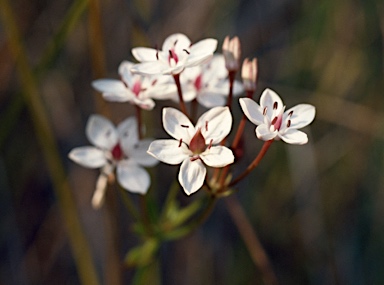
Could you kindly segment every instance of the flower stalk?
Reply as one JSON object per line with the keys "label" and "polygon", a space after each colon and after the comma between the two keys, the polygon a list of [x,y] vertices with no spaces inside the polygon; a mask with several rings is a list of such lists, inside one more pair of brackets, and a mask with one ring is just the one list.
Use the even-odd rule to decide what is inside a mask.
{"label": "flower stalk", "polygon": [[183,113],[188,117],[188,115],[185,103],[183,97],[183,95],[180,80],[180,74],[173,74],[173,76],[175,83],[177,87],[177,91],[178,95],[180,108]]}

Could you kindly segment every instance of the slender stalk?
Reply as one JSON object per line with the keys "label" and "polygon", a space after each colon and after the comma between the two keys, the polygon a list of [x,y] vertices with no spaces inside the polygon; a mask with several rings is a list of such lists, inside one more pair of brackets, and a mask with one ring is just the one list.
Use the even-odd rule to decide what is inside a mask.
{"label": "slender stalk", "polygon": [[261,273],[265,284],[272,285],[277,285],[278,283],[277,279],[270,264],[269,259],[252,226],[239,202],[235,196],[232,195],[224,199],[225,200],[228,211],[240,233],[242,237],[254,263],[257,266]]}
{"label": "slender stalk", "polygon": [[[89,31],[89,44],[90,50],[93,75],[96,78],[100,78],[104,77],[106,69],[103,33],[101,21],[101,15],[100,0],[89,0],[89,21],[88,25]],[[98,112],[106,116],[108,116],[110,112],[107,103],[95,91],[95,98],[96,108]]]}
{"label": "slender stalk", "polygon": [[75,203],[61,160],[53,132],[49,123],[49,118],[39,93],[36,80],[27,59],[26,53],[21,41],[19,32],[11,6],[7,0],[0,0],[0,12],[2,20],[6,28],[4,30],[9,38],[9,45],[15,59],[23,90],[24,99],[29,110],[39,142],[41,146],[50,174],[57,199],[66,227],[71,248],[74,255],[74,260],[78,270],[80,281],[83,284],[99,284],[97,274],[93,262],[90,250],[80,222]]}
{"label": "slender stalk", "polygon": [[198,102],[196,98],[192,100],[191,105],[190,112],[192,121],[196,121],[197,115],[198,106]]}
{"label": "slender stalk", "polygon": [[227,106],[231,109],[232,104],[233,92],[233,86],[235,78],[236,72],[237,71],[229,71],[228,75],[229,81],[229,90],[227,102],[226,106]]}
{"label": "slender stalk", "polygon": [[140,220],[140,216],[137,209],[135,205],[131,199],[130,195],[126,190],[121,187],[119,187],[119,188],[121,195],[124,205],[131,215],[136,221],[138,221]]}
{"label": "slender stalk", "polygon": [[268,140],[270,141],[266,141],[263,146],[259,153],[256,157],[243,173],[233,180],[232,179],[231,183],[227,186],[230,187],[236,184],[240,181],[252,171],[260,162],[266,153],[273,141],[274,140]]}
{"label": "slender stalk", "polygon": [[142,123],[141,108],[139,106],[135,105],[136,112],[137,124],[138,134],[139,140],[143,139],[142,128]]}
{"label": "slender stalk", "polygon": [[179,103],[181,111],[188,117],[188,115],[185,103],[183,99],[182,90],[180,80],[180,74],[174,74],[173,77],[176,84],[179,98]]}

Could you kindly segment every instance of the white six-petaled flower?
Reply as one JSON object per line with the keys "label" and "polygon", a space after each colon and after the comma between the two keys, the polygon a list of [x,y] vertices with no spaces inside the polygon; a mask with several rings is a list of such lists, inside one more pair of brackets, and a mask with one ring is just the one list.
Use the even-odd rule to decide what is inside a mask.
{"label": "white six-petaled flower", "polygon": [[188,37],[180,33],[169,35],[164,42],[161,50],[151,48],[141,47],[133,48],[132,51],[133,56],[141,63],[134,65],[131,70],[135,73],[139,73],[151,75],[152,74],[171,74],[173,75],[181,73],[185,68],[198,65],[211,58],[217,47],[217,40],[211,38],[199,41],[195,44],[192,44]]}
{"label": "white six-petaled flower", "polygon": [[206,175],[206,165],[213,167],[223,167],[234,162],[234,155],[230,149],[224,146],[214,146],[220,143],[230,132],[232,123],[232,117],[228,107],[215,107],[206,112],[200,117],[195,127],[183,113],[173,108],[163,108],[163,126],[167,133],[175,139],[154,140],[149,146],[148,153],[161,161],[172,165],[181,164],[178,179],[186,194],[189,195],[195,192],[201,188],[204,182]]}
{"label": "white six-petaled flower", "polygon": [[97,182],[95,194],[92,199],[92,203],[95,208],[99,208],[103,200],[107,182],[107,177],[111,175],[115,168],[117,173],[117,180],[123,188],[133,193],[145,194],[150,186],[150,176],[142,166],[154,166],[158,161],[146,153],[148,147],[152,141],[148,139],[143,140],[139,140],[138,136],[136,119],[131,117],[123,121],[116,127],[107,119],[99,115],[92,115],[87,122],[86,131],[86,135],[88,139],[94,146],[87,146],[74,148],[69,154],[69,158],[81,165],[88,168],[101,168],[101,173]]}
{"label": "white six-petaled flower", "polygon": [[251,122],[257,125],[256,134],[259,139],[266,141],[274,139],[281,139],[287,143],[294,144],[304,144],[308,142],[308,138],[305,132],[297,130],[308,125],[313,121],[316,114],[315,107],[309,104],[300,104],[286,111],[282,101],[278,94],[270,89],[265,89],[261,96],[259,105],[251,99],[247,98],[243,98],[239,99],[242,110]]}
{"label": "white six-petaled flower", "polygon": [[120,76],[120,80],[116,79],[99,79],[92,82],[92,86],[98,91],[102,92],[103,98],[109,101],[118,102],[130,102],[131,104],[138,105],[141,109],[151,110],[155,106],[155,102],[152,99],[154,95],[162,94],[163,96],[167,96],[167,94],[176,92],[176,88],[167,82],[173,79],[162,76],[143,76],[139,74],[132,74],[131,69],[134,63],[127,61],[123,61],[120,65],[118,71]]}
{"label": "white six-petaled flower", "polygon": [[[189,68],[187,72],[183,72],[180,77],[183,91],[183,97],[189,100],[196,99],[202,105],[207,108],[222,106],[226,104],[227,98],[229,91],[229,87],[228,72],[225,67],[225,60],[223,54],[215,54],[211,60],[201,65]],[[235,79],[233,87],[233,95],[240,95],[244,90],[242,84]]]}

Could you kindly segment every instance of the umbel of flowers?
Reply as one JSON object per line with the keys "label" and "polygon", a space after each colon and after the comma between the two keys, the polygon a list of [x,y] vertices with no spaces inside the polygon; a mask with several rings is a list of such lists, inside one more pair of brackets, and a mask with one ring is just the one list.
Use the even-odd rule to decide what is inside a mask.
{"label": "umbel of flowers", "polygon": [[[132,48],[132,55],[139,63],[123,61],[118,69],[119,79],[99,79],[92,82],[92,86],[101,93],[105,100],[117,102],[128,102],[136,107],[136,118],[131,117],[123,121],[116,127],[107,119],[98,115],[91,116],[86,126],[86,136],[93,146],[79,147],[72,150],[69,155],[72,160],[87,168],[101,168],[92,203],[95,208],[100,207],[109,182],[114,181],[115,175],[122,188],[132,193],[145,195],[150,188],[151,179],[144,167],[152,167],[159,161],[172,165],[180,165],[177,180],[186,195],[190,195],[203,188],[207,191],[209,203],[200,203],[180,208],[173,202],[176,198],[174,187],[169,192],[161,216],[156,223],[143,225],[146,237],[160,236],[164,239],[178,238],[191,231],[207,217],[216,198],[230,195],[238,182],[243,179],[260,163],[273,141],[281,140],[287,143],[300,145],[308,142],[308,136],[300,129],[312,123],[315,116],[315,107],[309,104],[303,104],[287,109],[279,95],[271,89],[264,89],[257,104],[252,98],[257,86],[258,67],[256,58],[250,59],[246,58],[241,66],[241,55],[240,42],[237,37],[224,39],[222,50],[222,54],[216,53],[218,40],[209,38],[193,44],[186,35],[178,33],[166,38],[161,49],[142,47]],[[265,142],[258,154],[246,169],[235,169],[239,176],[233,177],[231,171],[236,167],[234,151],[242,147],[240,142],[247,119],[256,126],[255,133],[257,138]],[[165,131],[172,138],[155,140],[144,138],[141,111],[156,110],[156,100],[166,100],[171,106],[162,109],[162,123]],[[238,125],[233,127],[232,109],[240,107],[244,114]],[[128,254],[128,263],[137,265],[137,255]],[[198,103],[207,110],[197,119]],[[143,244],[138,250],[149,247],[155,251],[157,247],[157,241],[153,247]],[[241,69],[242,82],[236,80],[237,72]],[[194,222],[192,217],[200,211],[202,216],[196,218],[198,223]],[[246,95],[237,102],[233,96]],[[232,140],[228,137],[232,130]],[[255,144],[251,141],[244,143]]]}

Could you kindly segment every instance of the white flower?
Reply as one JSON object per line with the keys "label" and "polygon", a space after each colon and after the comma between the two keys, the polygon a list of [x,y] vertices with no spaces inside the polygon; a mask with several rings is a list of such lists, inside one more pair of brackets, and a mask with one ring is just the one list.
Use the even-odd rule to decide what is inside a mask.
{"label": "white flower", "polygon": [[150,74],[170,74],[174,75],[180,73],[187,67],[195,66],[200,64],[211,58],[217,46],[217,40],[209,38],[209,39],[202,40],[192,45],[188,37],[183,34],[177,33],[170,36],[163,42],[162,50],[142,47],[133,48],[132,51],[133,56],[141,63],[134,65],[131,70],[135,73]]}
{"label": "white flower", "polygon": [[239,99],[242,110],[251,122],[257,125],[256,132],[257,137],[265,141],[276,139],[281,139],[287,143],[294,144],[307,144],[308,138],[304,132],[297,130],[308,125],[314,120],[315,114],[315,107],[308,104],[300,104],[286,111],[281,99],[275,92],[270,89],[266,89],[262,94],[260,100],[260,106],[255,102],[248,98],[243,98]]}
{"label": "white flower", "polygon": [[145,152],[152,141],[148,139],[139,141],[138,136],[136,119],[131,117],[123,121],[116,127],[107,119],[99,115],[92,115],[87,122],[86,131],[87,139],[95,146],[87,146],[74,148],[69,154],[69,158],[81,165],[88,168],[102,168],[100,176],[98,180],[95,193],[92,202],[95,207],[99,207],[103,199],[107,181],[107,177],[113,172],[116,166],[117,178],[120,185],[127,190],[133,193],[145,194],[150,186],[150,176],[142,166],[153,166],[158,162]]}
{"label": "white flower", "polygon": [[163,126],[167,133],[175,139],[154,140],[149,146],[148,153],[161,161],[172,165],[181,164],[180,171],[178,177],[180,183],[187,195],[194,193],[202,187],[206,174],[206,165],[213,167],[223,167],[234,162],[234,157],[232,151],[228,148],[224,146],[214,146],[222,141],[230,132],[232,123],[232,117],[228,107],[216,107],[208,111],[201,116],[195,127],[183,113],[173,108],[163,108]]}
{"label": "white flower", "polygon": [[[226,103],[229,90],[228,72],[225,67],[225,61],[224,56],[216,53],[210,61],[202,65],[194,67],[188,69],[188,72],[181,73],[180,79],[183,91],[183,97],[188,99],[189,101],[196,98],[198,102],[206,108],[210,108],[218,106],[224,106]],[[234,81],[233,94],[235,95],[239,95],[244,91],[242,84],[238,81]]]}
{"label": "white flower", "polygon": [[169,93],[176,93],[176,88],[170,84],[167,84],[167,81],[173,78],[151,76],[151,77],[134,74],[130,71],[131,68],[134,64],[128,61],[123,61],[119,67],[119,74],[122,80],[110,79],[100,79],[92,82],[92,86],[97,90],[103,93],[104,99],[115,102],[129,102],[138,106],[143,109],[150,110],[155,106],[155,102],[151,99],[154,94],[161,94],[164,96]]}

